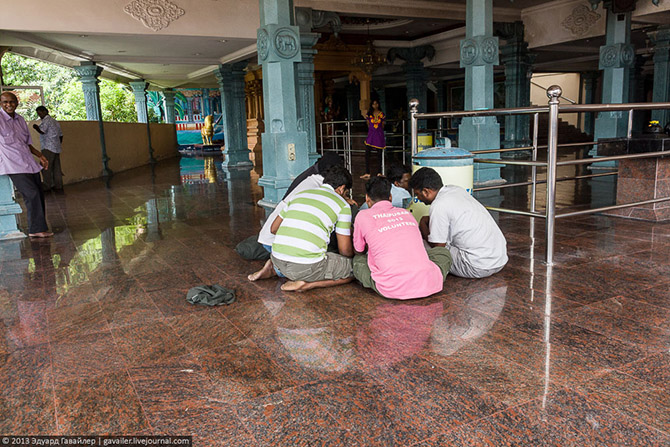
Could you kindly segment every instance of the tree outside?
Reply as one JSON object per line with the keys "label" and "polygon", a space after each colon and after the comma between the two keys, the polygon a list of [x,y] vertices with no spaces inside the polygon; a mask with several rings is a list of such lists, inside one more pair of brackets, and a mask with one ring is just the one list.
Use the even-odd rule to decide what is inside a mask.
{"label": "tree outside", "polygon": [[[44,101],[52,116],[58,120],[86,120],[85,102],[82,88],[77,76],[72,69],[7,52],[1,61],[5,85],[25,85],[42,86],[44,91]],[[101,78],[100,85],[100,94],[103,120],[119,122],[137,122],[133,95],[131,90],[128,86]],[[35,89],[19,93],[20,99],[26,105],[18,111],[28,119],[38,119],[33,106],[38,106]]]}

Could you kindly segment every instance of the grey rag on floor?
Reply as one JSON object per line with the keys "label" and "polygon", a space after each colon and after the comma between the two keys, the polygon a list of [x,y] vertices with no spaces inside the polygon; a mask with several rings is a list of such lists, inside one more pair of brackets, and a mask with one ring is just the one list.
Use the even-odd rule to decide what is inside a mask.
{"label": "grey rag on floor", "polygon": [[225,304],[228,305],[235,301],[235,291],[231,289],[228,289],[216,284],[212,285],[202,285],[191,288],[187,293],[187,301],[192,304],[199,304],[211,306],[216,306]]}

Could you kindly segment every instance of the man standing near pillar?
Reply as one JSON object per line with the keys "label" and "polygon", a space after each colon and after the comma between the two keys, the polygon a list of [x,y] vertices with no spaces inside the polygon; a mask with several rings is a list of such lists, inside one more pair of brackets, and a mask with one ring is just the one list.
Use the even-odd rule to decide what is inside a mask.
{"label": "man standing near pillar", "polygon": [[[48,169],[48,160],[43,154],[32,146],[32,142],[27,125],[23,117],[15,112],[18,105],[18,98],[12,93],[6,92],[0,95],[0,144],[0,175],[8,175],[23,197],[28,214],[29,236],[41,238],[53,236],[53,233],[49,232],[45,217],[44,195],[42,189],[40,175],[41,167]],[[31,153],[39,158],[40,164],[36,162]]]}
{"label": "man standing near pillar", "polygon": [[50,116],[47,108],[43,106],[38,106],[36,111],[41,120],[40,125],[34,124],[33,127],[40,135],[40,143],[42,154],[46,157],[51,168],[43,171],[44,190],[47,191],[53,188],[55,190],[62,190],[63,186],[60,159],[61,147],[63,136],[60,125],[54,118]]}

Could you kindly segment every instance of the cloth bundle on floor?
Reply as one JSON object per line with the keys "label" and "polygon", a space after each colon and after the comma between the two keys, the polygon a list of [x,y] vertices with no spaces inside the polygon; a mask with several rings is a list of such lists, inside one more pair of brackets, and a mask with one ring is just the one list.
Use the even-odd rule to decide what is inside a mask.
{"label": "cloth bundle on floor", "polygon": [[187,293],[187,301],[192,304],[199,304],[211,306],[228,305],[235,301],[235,291],[215,284],[213,285],[204,285],[191,288]]}

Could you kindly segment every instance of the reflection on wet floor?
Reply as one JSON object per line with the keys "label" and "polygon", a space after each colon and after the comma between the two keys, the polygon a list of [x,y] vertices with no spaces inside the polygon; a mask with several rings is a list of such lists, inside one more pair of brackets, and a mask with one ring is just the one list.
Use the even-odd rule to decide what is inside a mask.
{"label": "reflection on wet floor", "polygon": [[[426,299],[403,302],[386,300],[355,284],[298,294],[282,293],[278,279],[250,283],[244,278],[260,264],[241,260],[233,250],[238,241],[257,232],[265,212],[253,204],[262,197],[257,171],[224,169],[217,158],[172,160],[115,175],[108,183],[92,181],[66,186],[65,193],[47,196],[48,219],[56,234],[52,240],[0,242],[0,432],[18,434],[193,434],[198,445],[226,446],[359,445],[439,446],[454,445],[670,445],[670,261],[670,226],[598,216],[561,220],[556,229],[556,266],[543,265],[545,221],[510,215],[496,216],[507,239],[510,262],[501,273],[479,281],[448,277],[443,292]],[[184,301],[187,288],[200,283],[216,283],[236,289],[238,302],[217,308],[195,307]],[[560,206],[582,206],[595,200],[591,181],[562,182],[558,194]],[[527,187],[484,198],[514,209],[528,209]]]}

